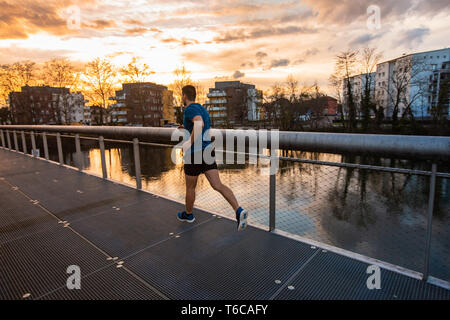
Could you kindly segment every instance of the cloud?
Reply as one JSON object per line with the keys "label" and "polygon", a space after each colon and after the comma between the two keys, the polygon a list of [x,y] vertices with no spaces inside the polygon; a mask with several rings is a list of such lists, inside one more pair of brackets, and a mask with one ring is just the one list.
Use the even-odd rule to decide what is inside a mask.
{"label": "cloud", "polygon": [[417,28],[405,31],[400,38],[399,43],[403,44],[409,48],[413,48],[419,45],[423,42],[423,38],[428,35],[430,34],[430,29],[425,27],[420,27],[418,28]]}
{"label": "cloud", "polygon": [[259,59],[262,59],[268,56],[267,53],[259,51],[254,55]]}
{"label": "cloud", "polygon": [[350,47],[355,47],[367,45],[369,43],[373,40],[378,38],[382,36],[382,34],[364,34],[360,36],[359,36],[352,40],[349,44]]}
{"label": "cloud", "polygon": [[198,40],[194,39],[189,39],[185,38],[177,39],[172,37],[170,38],[162,39],[161,42],[166,43],[176,43],[182,46],[187,46],[191,45],[200,44],[200,43]]}
{"label": "cloud", "polygon": [[29,60],[39,63],[53,59],[58,58],[64,58],[74,52],[66,50],[50,50],[40,49],[32,48],[34,49],[20,47],[16,45],[13,45],[7,48],[0,48],[0,59],[1,63],[8,64],[16,62],[24,61]]}
{"label": "cloud", "polygon": [[288,59],[275,59],[274,61],[273,59],[270,65],[270,69],[278,67],[288,66],[290,64],[290,60]]}
{"label": "cloud", "polygon": [[245,75],[246,74],[239,71],[235,71],[233,75],[233,76],[234,79],[238,79],[244,77]]}
{"label": "cloud", "polygon": [[225,43],[235,41],[241,41],[261,38],[266,37],[281,36],[285,35],[298,34],[314,33],[318,31],[312,28],[297,26],[289,26],[285,27],[274,27],[256,28],[249,30],[247,28],[243,28],[230,31],[224,31],[221,35],[214,38],[215,43]]}
{"label": "cloud", "polygon": [[407,0],[378,0],[374,2],[373,0],[342,0],[338,2],[334,0],[304,0],[305,4],[309,5],[315,14],[318,22],[330,24],[336,24],[340,25],[349,24],[359,19],[364,19],[368,18],[367,9],[370,5],[377,5],[380,9],[381,21],[397,20],[402,17],[409,16],[415,14],[432,16],[438,13],[450,10],[450,2],[447,0],[419,0],[415,1]]}

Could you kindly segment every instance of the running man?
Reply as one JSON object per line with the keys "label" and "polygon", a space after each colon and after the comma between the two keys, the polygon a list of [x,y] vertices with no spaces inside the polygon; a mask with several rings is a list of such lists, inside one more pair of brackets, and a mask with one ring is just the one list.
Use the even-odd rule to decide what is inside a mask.
{"label": "running man", "polygon": [[[204,173],[212,188],[220,193],[225,198],[235,211],[238,231],[244,230],[247,226],[248,213],[238,203],[231,189],[222,183],[220,179],[215,158],[214,150],[211,151],[212,161],[205,161],[203,152],[207,146],[211,144],[210,139],[203,139],[205,134],[210,128],[210,118],[206,108],[195,102],[196,98],[196,91],[195,87],[189,85],[182,88],[182,100],[185,107],[184,116],[184,129],[190,133],[189,140],[183,144],[183,153],[185,156],[185,161],[184,167],[186,186],[185,211],[179,212],[177,216],[179,220],[191,223],[195,221],[193,213],[193,207],[195,200],[195,191],[199,175]],[[202,161],[195,161],[196,157]],[[188,156],[191,161],[186,161]]]}

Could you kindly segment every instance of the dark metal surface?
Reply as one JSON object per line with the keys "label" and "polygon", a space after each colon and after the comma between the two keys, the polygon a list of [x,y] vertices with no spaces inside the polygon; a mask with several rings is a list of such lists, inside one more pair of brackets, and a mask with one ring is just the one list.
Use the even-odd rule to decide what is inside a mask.
{"label": "dark metal surface", "polygon": [[369,290],[366,284],[367,279],[373,273],[367,274],[366,272],[369,265],[331,252],[323,252],[321,251],[280,293],[276,298],[284,300],[293,299],[306,299],[310,300],[325,299],[336,299],[343,300],[354,299],[381,300],[432,299],[442,299],[446,300],[450,299],[450,291],[445,289],[436,287],[425,282],[408,277],[383,269],[380,270],[381,278],[381,288]]}
{"label": "dark metal surface", "polygon": [[125,265],[144,279],[152,283],[161,291],[166,292],[169,297],[175,299],[267,299],[281,286],[274,281],[279,280],[283,283],[300,266],[313,254],[315,250],[306,245],[250,227],[245,232],[237,233],[235,223],[229,220],[217,218],[190,231],[181,234],[179,238],[173,237],[134,256],[125,260]]}
{"label": "dark metal surface", "polygon": [[[0,149],[0,299],[21,299],[27,293],[32,295],[27,299],[156,299],[168,297],[174,299],[376,299],[450,299],[450,291],[393,272],[382,270],[381,290],[368,290],[365,283],[368,277],[366,264],[268,232],[251,227],[244,232],[237,233],[235,222],[196,210],[196,224],[179,223],[174,216],[183,206],[177,203],[72,170],[6,150]],[[82,273],[81,290],[66,289],[67,269],[69,265],[79,265]],[[69,225],[58,223],[59,219],[68,221]],[[116,268],[121,261],[124,267]],[[35,204],[29,200],[39,200]]]}
{"label": "dark metal surface", "polygon": [[122,268],[117,268],[117,265],[113,265],[81,278],[81,290],[70,290],[65,286],[49,293],[38,298],[41,300],[125,300],[161,300],[162,298],[144,283],[140,281],[127,272]]}

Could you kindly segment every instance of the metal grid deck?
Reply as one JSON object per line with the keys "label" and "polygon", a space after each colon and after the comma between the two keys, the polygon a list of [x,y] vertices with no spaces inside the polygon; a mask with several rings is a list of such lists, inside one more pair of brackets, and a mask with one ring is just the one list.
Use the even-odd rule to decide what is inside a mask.
{"label": "metal grid deck", "polygon": [[[53,164],[0,149],[0,293],[0,299],[22,299],[25,294],[31,294],[28,299],[290,299],[450,299],[450,291],[382,269],[382,290],[367,290],[366,264],[290,239],[252,227],[241,233],[236,232],[235,222],[196,210],[196,223],[191,225],[178,222],[174,215],[183,205]],[[66,272],[68,265],[79,265],[82,273],[81,290],[69,290],[65,287],[68,276]],[[65,226],[60,220],[66,221],[70,224]],[[124,266],[117,267],[119,262]]]}

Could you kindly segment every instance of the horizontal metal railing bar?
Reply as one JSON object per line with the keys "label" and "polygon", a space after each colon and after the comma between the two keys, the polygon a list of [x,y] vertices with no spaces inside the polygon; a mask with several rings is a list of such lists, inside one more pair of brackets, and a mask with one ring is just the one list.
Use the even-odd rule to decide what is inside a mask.
{"label": "horizontal metal railing bar", "polygon": [[[292,149],[317,152],[340,153],[361,153],[386,154],[392,156],[425,157],[429,159],[442,158],[446,159],[450,158],[450,137],[434,136],[379,135],[373,134],[322,133],[310,132],[294,132],[278,131],[275,136],[278,142],[278,147],[282,149]],[[60,126],[44,125],[40,126],[26,125],[0,125],[0,129],[9,130],[31,130],[51,132],[87,134],[102,136],[106,138],[137,138],[141,141],[159,142],[171,141],[172,134],[178,129],[174,128],[154,127],[129,127],[107,126]],[[271,135],[264,131],[253,130],[211,129],[211,135],[249,140],[249,132],[256,135],[256,139],[267,136],[267,144],[271,145]]]}
{"label": "horizontal metal railing bar", "polygon": [[[322,165],[340,167],[371,170],[412,175],[432,176],[432,171],[427,171],[410,169],[387,167],[368,165],[361,164],[343,163],[315,160],[296,158],[291,157],[273,156],[276,159],[287,161],[304,163]],[[221,150],[217,149],[216,152],[238,154],[236,155],[252,156],[262,158],[269,159],[272,157],[262,154],[257,154],[246,152],[242,152],[227,150]],[[160,147],[170,147],[181,148],[181,146],[170,144],[143,142],[139,142],[140,145],[144,145]],[[133,142],[128,140],[112,139],[105,139],[103,141],[129,144],[133,144]],[[443,178],[450,178],[450,173],[437,172],[435,176]],[[99,141],[99,137],[94,137],[80,136],[80,139],[93,140]],[[71,138],[75,138],[75,135],[61,135],[61,137]],[[47,133],[47,136],[57,136],[57,134]],[[24,132],[27,134],[31,134],[31,132]]]}

